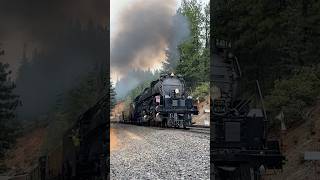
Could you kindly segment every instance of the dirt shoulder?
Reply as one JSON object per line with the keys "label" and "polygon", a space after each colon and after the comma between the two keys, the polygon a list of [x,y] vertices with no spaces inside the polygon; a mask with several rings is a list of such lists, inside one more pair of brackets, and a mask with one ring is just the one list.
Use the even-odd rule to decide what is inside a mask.
{"label": "dirt shoulder", "polygon": [[304,161],[304,152],[309,151],[320,151],[320,101],[311,111],[310,119],[299,126],[288,130],[285,135],[283,139],[284,148],[283,152],[286,157],[287,161],[283,168],[283,172],[278,174],[266,177],[265,179],[280,180],[290,180],[313,179],[318,179],[320,176],[320,163],[313,163],[309,161]]}
{"label": "dirt shoulder", "polygon": [[8,173],[9,175],[13,175],[23,173],[25,172],[31,167],[38,162],[38,159],[41,154],[41,149],[42,145],[44,142],[46,132],[46,128],[37,128],[31,132],[26,134],[21,137],[18,138],[15,147],[10,150],[7,154],[6,160],[5,161],[6,165],[9,169]]}

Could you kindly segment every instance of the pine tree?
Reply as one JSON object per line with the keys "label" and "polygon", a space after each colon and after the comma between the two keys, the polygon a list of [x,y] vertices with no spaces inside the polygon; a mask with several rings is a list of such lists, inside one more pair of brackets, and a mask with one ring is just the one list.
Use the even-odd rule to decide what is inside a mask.
{"label": "pine tree", "polygon": [[111,79],[109,84],[110,94],[110,110],[114,108],[116,104],[116,95],[115,88],[113,86],[113,82],[112,84]]}
{"label": "pine tree", "polygon": [[[15,127],[14,123],[15,115],[15,110],[19,103],[20,102],[17,95],[13,94],[13,91],[15,87],[15,84],[11,81],[9,77],[11,73],[12,72],[8,70],[9,66],[10,65],[0,62],[0,172],[4,170],[4,166],[2,163],[3,157],[5,152],[10,146],[14,141],[14,133]],[[4,55],[4,51],[0,49],[0,55]]]}
{"label": "pine tree", "polygon": [[176,12],[188,18],[190,25],[191,35],[190,39],[183,43],[179,47],[180,57],[180,61],[176,69],[176,73],[183,75],[186,81],[188,87],[195,87],[198,83],[203,82],[209,81],[209,57],[208,44],[209,33],[210,31],[208,22],[209,20],[209,12],[208,10],[209,6],[203,7],[200,3],[195,0],[183,0],[181,6]]}

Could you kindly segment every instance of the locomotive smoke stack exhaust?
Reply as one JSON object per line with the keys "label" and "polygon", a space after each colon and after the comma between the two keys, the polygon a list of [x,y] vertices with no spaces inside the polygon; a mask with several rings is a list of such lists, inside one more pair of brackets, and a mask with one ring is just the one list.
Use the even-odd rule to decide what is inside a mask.
{"label": "locomotive smoke stack exhaust", "polygon": [[[146,1],[140,0],[136,0],[125,9],[122,12],[117,20],[117,27],[115,31],[111,36],[111,75],[113,80],[120,79],[128,75],[128,74],[132,69],[143,70],[153,70],[161,68],[163,63],[169,63],[171,67],[176,65],[176,62],[179,58],[179,54],[177,50],[178,45],[189,37],[190,32],[187,18],[181,15],[176,14],[176,0],[169,0],[164,3],[159,0],[150,0]],[[173,58],[167,61],[167,57],[168,50]],[[143,82],[145,79],[140,78],[138,82]]]}

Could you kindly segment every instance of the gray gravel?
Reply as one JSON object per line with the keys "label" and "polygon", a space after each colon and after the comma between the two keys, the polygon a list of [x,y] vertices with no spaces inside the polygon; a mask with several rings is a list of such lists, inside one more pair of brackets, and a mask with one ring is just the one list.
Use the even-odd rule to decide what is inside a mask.
{"label": "gray gravel", "polygon": [[114,128],[117,141],[117,145],[116,148],[111,150],[110,159],[110,171],[111,179],[162,179],[209,179],[210,168],[209,143],[209,135],[205,134],[187,132],[179,130],[154,128],[121,124],[112,124],[110,128]]}

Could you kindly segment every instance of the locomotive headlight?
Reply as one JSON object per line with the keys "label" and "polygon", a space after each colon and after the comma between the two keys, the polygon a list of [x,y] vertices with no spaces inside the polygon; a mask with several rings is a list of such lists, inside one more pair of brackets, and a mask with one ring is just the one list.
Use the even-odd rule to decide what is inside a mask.
{"label": "locomotive headlight", "polygon": [[179,89],[175,89],[175,93],[178,94],[179,94]]}
{"label": "locomotive headlight", "polygon": [[192,96],[188,96],[187,99],[192,99]]}

